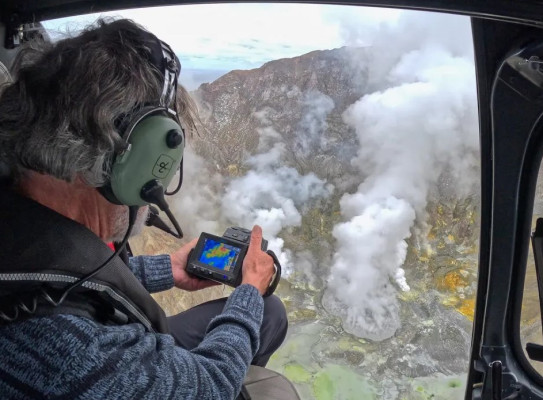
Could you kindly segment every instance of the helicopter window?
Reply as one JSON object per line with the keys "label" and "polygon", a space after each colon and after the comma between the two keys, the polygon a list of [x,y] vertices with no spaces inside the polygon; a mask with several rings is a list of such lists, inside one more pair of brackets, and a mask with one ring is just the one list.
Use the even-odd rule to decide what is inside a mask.
{"label": "helicopter window", "polygon": [[[280,4],[221,4],[126,10],[103,15],[132,18],[172,46],[182,62],[181,80],[198,104],[201,122],[200,134],[192,137],[185,154],[183,185],[171,208],[180,217],[187,238],[197,237],[203,231],[218,235],[233,224],[247,228],[258,222],[286,272],[276,292],[287,308],[290,324],[288,339],[267,365],[285,375],[296,385],[303,399],[428,398],[458,399],[464,396],[474,310],[478,254],[480,190],[478,121],[473,47],[469,17],[362,7]],[[170,315],[198,301],[226,294],[216,287],[195,297],[172,291],[156,297]],[[44,22],[54,41],[96,19],[98,14]],[[166,252],[178,244],[149,229],[135,241],[138,251]]]}

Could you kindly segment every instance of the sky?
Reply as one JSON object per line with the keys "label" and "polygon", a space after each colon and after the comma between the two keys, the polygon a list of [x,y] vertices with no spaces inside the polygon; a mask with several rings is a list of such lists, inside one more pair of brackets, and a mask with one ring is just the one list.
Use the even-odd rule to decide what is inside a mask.
{"label": "sky", "polygon": [[[170,44],[179,57],[184,71],[191,75],[194,80],[199,81],[213,75],[210,71],[226,72],[236,69],[247,69],[258,68],[267,61],[298,56],[316,50],[338,48],[347,44],[370,45],[360,40],[361,33],[374,31],[384,24],[391,24],[397,21],[402,11],[397,10],[361,7],[303,4],[216,4],[212,5],[188,5],[127,10],[47,21],[45,25],[48,30],[59,32],[73,32],[96,20],[100,16],[120,16],[132,19],[141,24],[160,38]],[[357,22],[359,32],[355,35],[346,34],[344,27],[348,21],[351,26],[353,21]]]}

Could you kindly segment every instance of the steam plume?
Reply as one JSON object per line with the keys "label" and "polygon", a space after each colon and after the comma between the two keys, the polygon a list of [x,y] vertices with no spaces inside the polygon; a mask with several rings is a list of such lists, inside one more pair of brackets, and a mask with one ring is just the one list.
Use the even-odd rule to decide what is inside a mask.
{"label": "steam plume", "polygon": [[[284,240],[278,236],[283,228],[301,225],[301,214],[304,204],[311,199],[328,196],[332,190],[331,186],[327,185],[314,174],[300,175],[294,168],[285,166],[282,158],[284,150],[284,143],[278,142],[270,150],[250,158],[246,163],[252,168],[245,176],[231,180],[226,190],[222,203],[222,213],[228,220],[245,227],[252,227],[255,223],[261,226],[265,235],[269,240],[269,248],[277,254],[288,275],[291,266],[291,255],[289,250],[284,248]],[[262,132],[264,143],[272,130],[268,129]]]}
{"label": "steam plume", "polygon": [[[402,268],[406,256],[408,239],[416,219],[423,217],[430,186],[435,184],[443,168],[452,168],[458,177],[469,175],[469,169],[475,162],[474,154],[477,148],[477,112],[474,69],[471,57],[472,42],[469,38],[469,19],[433,14],[425,15],[406,13],[401,15],[396,24],[384,26],[374,32],[370,54],[370,75],[375,91],[366,95],[348,108],[344,115],[344,121],[355,129],[360,145],[357,156],[351,162],[365,178],[354,194],[345,194],[341,200],[341,212],[345,221],[335,226],[333,234],[337,241],[337,247],[323,303],[328,310],[341,316],[344,329],[358,336],[379,340],[391,337],[400,326],[399,306],[392,280],[401,290],[409,290]],[[351,31],[351,37],[356,37],[356,32]]]}

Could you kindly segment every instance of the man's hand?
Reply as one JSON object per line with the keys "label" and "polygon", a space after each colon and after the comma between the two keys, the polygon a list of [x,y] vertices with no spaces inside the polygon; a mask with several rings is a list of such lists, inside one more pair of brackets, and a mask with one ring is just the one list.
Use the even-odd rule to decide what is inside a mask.
{"label": "man's hand", "polygon": [[256,287],[262,295],[265,293],[268,288],[275,271],[272,257],[261,250],[262,236],[262,230],[260,226],[254,225],[252,232],[249,247],[243,263],[243,271],[242,284],[247,283]]}
{"label": "man's hand", "polygon": [[183,246],[178,250],[170,255],[172,267],[172,271],[174,280],[174,285],[178,288],[189,291],[194,291],[218,285],[220,284],[214,281],[201,279],[192,276],[187,273],[186,270],[189,252],[196,246],[198,239],[196,238]]}

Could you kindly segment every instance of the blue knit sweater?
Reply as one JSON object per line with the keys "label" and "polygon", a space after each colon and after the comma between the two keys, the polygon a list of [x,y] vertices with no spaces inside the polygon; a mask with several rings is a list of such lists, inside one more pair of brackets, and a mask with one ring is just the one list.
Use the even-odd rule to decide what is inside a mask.
{"label": "blue knit sweater", "polygon": [[[177,347],[171,335],[148,333],[141,324],[106,326],[85,318],[71,315],[61,315],[33,318],[0,328],[0,399],[214,399],[233,399],[239,391],[248,367],[259,346],[259,331],[263,315],[263,300],[257,289],[250,285],[241,285],[230,295],[222,314],[214,318],[208,327],[206,336],[198,347],[190,351]],[[140,257],[131,258],[130,268],[150,293],[172,288],[173,280],[169,256]]]}

